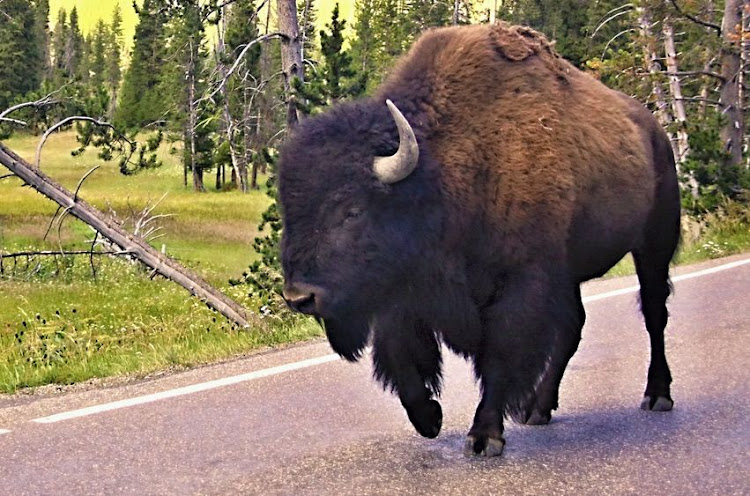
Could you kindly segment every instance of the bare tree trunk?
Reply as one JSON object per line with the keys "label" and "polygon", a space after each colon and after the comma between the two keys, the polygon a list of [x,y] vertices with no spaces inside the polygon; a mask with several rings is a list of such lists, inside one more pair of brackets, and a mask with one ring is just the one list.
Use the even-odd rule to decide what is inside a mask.
{"label": "bare tree trunk", "polygon": [[665,51],[670,92],[672,97],[672,106],[674,118],[678,126],[676,133],[676,139],[678,155],[676,157],[677,161],[682,164],[686,159],[690,151],[688,140],[688,135],[686,129],[687,120],[678,72],[673,27],[669,18],[663,20],[663,27],[662,29],[664,37]]}
{"label": "bare tree trunk", "polygon": [[194,191],[199,192],[204,192],[205,188],[203,182],[203,170],[198,166],[196,158],[197,149],[196,142],[197,118],[196,93],[196,66],[195,57],[197,50],[193,39],[191,38],[189,45],[190,55],[189,67],[187,72],[188,84],[188,109],[189,117],[188,128],[186,137],[190,148],[190,168],[192,172],[193,186]]}
{"label": "bare tree trunk", "polygon": [[[655,115],[667,134],[675,157],[678,174],[681,173],[681,164],[687,156],[688,149],[687,144],[687,135],[682,128],[683,135],[678,134],[677,139],[669,130],[670,125],[674,122],[674,118],[670,112],[666,97],[658,78],[662,72],[654,46],[653,36],[651,32],[651,19],[646,9],[640,7],[638,21],[642,38],[645,40],[643,46],[644,60],[647,65],[647,69],[652,76],[652,90],[656,103],[657,108]],[[688,181],[691,193],[695,198],[699,193],[698,184],[693,176],[689,175]],[[665,47],[669,53],[675,54],[673,34],[670,42],[665,39]],[[670,78],[670,90],[680,92],[679,83],[672,89],[672,78]],[[676,59],[672,56],[673,68],[673,74],[677,73]],[[665,30],[671,34],[671,25],[665,21]],[[685,119],[684,106],[681,106],[683,120],[682,124],[684,127]]]}
{"label": "bare tree trunk", "polygon": [[65,209],[65,211],[89,225],[114,244],[153,270],[153,274],[160,274],[180,285],[199,298],[212,308],[242,327],[249,327],[250,323],[245,311],[238,303],[224,295],[198,276],[153,248],[142,239],[129,234],[99,211],[68,191],[0,143],[0,164],[6,167],[30,186]]}
{"label": "bare tree trunk", "polygon": [[723,43],[721,55],[721,75],[723,79],[720,90],[720,100],[726,120],[726,124],[721,131],[721,137],[727,151],[730,155],[730,165],[739,166],[742,162],[742,148],[744,133],[744,120],[741,97],[741,54],[742,16],[743,0],[726,0],[722,24],[722,35]]}
{"label": "bare tree trunk", "polygon": [[248,166],[252,167],[254,171],[256,166],[253,162],[253,152],[255,147],[256,131],[257,122],[253,117],[252,111],[253,105],[253,99],[251,96],[251,88],[247,83],[244,88],[243,95],[244,104],[243,109],[244,146],[243,168],[241,172],[243,176],[242,180],[247,189],[249,182],[249,189],[257,189],[257,185],[254,177],[250,182],[248,179]]}
{"label": "bare tree trunk", "polygon": [[[220,91],[223,102],[223,117],[226,124],[226,138],[228,142],[232,167],[235,171],[234,177],[240,178],[239,189],[246,194],[248,190],[246,181],[242,182],[242,168],[246,167],[240,158],[235,141],[235,135],[237,128],[236,122],[231,113],[228,84],[223,84]],[[226,79],[228,71],[226,66],[222,61],[222,56],[226,50],[224,40],[227,18],[225,13],[226,5],[222,3],[221,8],[221,22],[219,26],[216,47],[216,60],[219,73],[222,81]]]}
{"label": "bare tree trunk", "polygon": [[294,127],[299,120],[293,86],[293,81],[297,78],[300,82],[304,81],[304,71],[301,52],[301,43],[297,18],[296,0],[277,0],[279,30],[282,35],[281,46],[282,70],[284,77],[284,87],[288,102],[287,115],[287,124],[289,128]]}
{"label": "bare tree trunk", "polygon": [[459,24],[460,1],[461,0],[454,0],[453,5],[452,25],[455,26]]}
{"label": "bare tree trunk", "polygon": [[[645,41],[643,47],[644,60],[647,69],[652,76],[652,93],[654,96],[656,104],[656,110],[655,114],[661,125],[666,129],[672,122],[672,117],[668,109],[668,105],[662,88],[658,81],[658,77],[662,71],[654,46],[651,30],[651,20],[645,10],[641,8],[638,20],[642,37]],[[670,134],[670,142],[674,142]],[[676,156],[678,150],[674,150]]]}

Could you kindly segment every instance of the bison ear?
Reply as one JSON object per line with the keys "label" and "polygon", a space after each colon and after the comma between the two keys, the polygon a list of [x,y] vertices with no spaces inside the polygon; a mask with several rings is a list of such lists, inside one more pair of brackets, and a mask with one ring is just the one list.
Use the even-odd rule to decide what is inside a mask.
{"label": "bison ear", "polygon": [[398,182],[404,179],[410,175],[416,167],[419,159],[419,147],[414,133],[409,123],[403,115],[391,100],[385,100],[388,108],[395,121],[399,135],[399,147],[395,154],[391,156],[382,157],[376,156],[373,163],[373,169],[376,176],[380,181],[386,184],[390,184]]}

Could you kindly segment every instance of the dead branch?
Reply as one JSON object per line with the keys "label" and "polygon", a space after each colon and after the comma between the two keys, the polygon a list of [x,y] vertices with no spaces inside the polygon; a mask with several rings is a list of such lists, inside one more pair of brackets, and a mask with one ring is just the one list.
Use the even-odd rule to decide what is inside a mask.
{"label": "dead branch", "polygon": [[62,252],[56,251],[42,250],[40,251],[27,251],[8,253],[0,253],[0,258],[10,258],[8,259],[16,258],[42,256],[66,256],[70,255],[75,256],[85,255],[100,256],[130,256],[129,252],[120,250],[112,251],[80,250]]}
{"label": "dead branch", "polygon": [[35,164],[36,168],[40,168],[40,161],[42,148],[48,138],[53,132],[71,122],[78,121],[90,122],[98,126],[106,127],[112,130],[119,138],[124,140],[131,144],[132,149],[133,144],[118,131],[112,124],[86,116],[70,116],[50,127],[43,135],[36,149]]}
{"label": "dead branch", "polygon": [[70,214],[89,225],[113,244],[162,276],[175,282],[183,287],[230,320],[242,327],[250,327],[250,322],[244,309],[236,302],[214,288],[204,280],[175,261],[155,249],[143,240],[128,233],[115,222],[96,209],[80,199],[75,199],[74,195],[0,143],[0,163],[22,179],[27,184],[65,209],[64,215]]}
{"label": "dead branch", "polygon": [[23,102],[19,104],[13,106],[7,109],[0,113],[0,120],[6,120],[5,118],[12,113],[23,108],[30,107],[32,106],[37,108],[45,106],[57,104],[61,102],[60,100],[53,100],[52,96],[60,92],[66,86],[64,86],[52,92],[38,100],[29,102]]}
{"label": "dead branch", "polygon": [[219,83],[219,85],[208,95],[200,98],[194,102],[194,105],[206,100],[211,100],[215,95],[221,91],[226,84],[228,80],[240,64],[242,60],[252,46],[259,43],[275,38],[284,38],[284,34],[276,32],[264,35],[249,42],[243,49],[237,57],[235,61]]}
{"label": "dead branch", "polygon": [[683,16],[697,24],[704,26],[716,31],[718,36],[721,36],[722,31],[721,26],[707,21],[702,20],[688,13],[683,11],[678,5],[676,0],[671,0],[671,2],[677,12],[682,16]]}
{"label": "dead branch", "polygon": [[604,27],[608,23],[618,17],[628,14],[633,6],[633,4],[627,4],[616,9],[611,10],[610,13],[616,10],[625,9],[620,12],[614,14],[600,22],[590,37],[593,39],[600,29]]}

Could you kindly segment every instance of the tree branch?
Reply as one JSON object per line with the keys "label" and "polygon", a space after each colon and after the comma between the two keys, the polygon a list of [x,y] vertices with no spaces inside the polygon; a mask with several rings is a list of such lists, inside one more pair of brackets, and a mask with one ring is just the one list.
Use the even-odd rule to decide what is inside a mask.
{"label": "tree branch", "polygon": [[237,57],[237,58],[218,85],[209,95],[202,97],[194,102],[194,106],[203,101],[212,99],[215,95],[221,91],[231,75],[232,75],[239,65],[243,58],[251,47],[258,43],[260,43],[273,38],[283,38],[286,36],[281,33],[277,32],[264,35],[248,43],[243,49]]}
{"label": "tree branch", "polygon": [[50,93],[44,97],[38,100],[31,102],[24,102],[13,106],[7,109],[0,113],[0,120],[4,120],[10,114],[16,111],[26,107],[40,107],[44,106],[57,104],[61,102],[60,100],[54,100],[50,97],[60,92],[64,87],[63,87]]}
{"label": "tree branch", "polygon": [[36,149],[35,162],[35,167],[40,169],[40,161],[42,148],[46,142],[50,134],[65,125],[71,122],[78,121],[90,122],[98,126],[106,127],[110,129],[121,139],[127,142],[133,147],[133,143],[124,136],[111,124],[107,122],[98,120],[87,116],[70,116],[57,123],[48,129],[43,135]]}
{"label": "tree branch", "polygon": [[671,0],[671,2],[677,12],[677,13],[698,24],[707,27],[716,31],[718,36],[721,36],[721,26],[707,21],[704,21],[688,13],[683,11],[678,5],[676,0]]}
{"label": "tree branch", "polygon": [[65,252],[53,251],[26,251],[10,253],[0,253],[0,258],[17,258],[39,256],[62,256],[73,255],[77,256],[80,255],[103,256],[127,256],[131,254],[131,252],[122,250],[104,251],[88,250],[77,250]]}

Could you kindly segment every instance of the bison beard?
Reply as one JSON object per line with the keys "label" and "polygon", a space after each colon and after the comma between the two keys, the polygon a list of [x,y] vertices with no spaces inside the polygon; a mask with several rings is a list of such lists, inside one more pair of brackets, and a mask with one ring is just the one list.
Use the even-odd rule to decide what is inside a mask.
{"label": "bison beard", "polygon": [[679,239],[679,190],[669,141],[653,117],[640,104],[607,88],[561,59],[541,35],[529,29],[499,25],[433,29],[417,41],[373,98],[339,105],[329,112],[302,122],[285,143],[279,162],[279,184],[283,223],[282,259],[285,275],[284,296],[291,307],[322,320],[332,349],[351,362],[360,358],[369,339],[372,343],[375,378],[398,395],[412,424],[423,437],[437,437],[444,417],[436,399],[441,385],[441,343],[472,361],[483,393],[465,443],[467,454],[494,456],[503,452],[503,417],[530,424],[548,423],[558,404],[558,388],[568,362],[576,351],[585,317],[579,283],[603,274],[628,252],[632,253],[641,286],[641,306],[651,343],[651,361],[641,408],[652,411],[671,410],[670,373],[665,356],[663,332],[667,322],[668,268]]}

